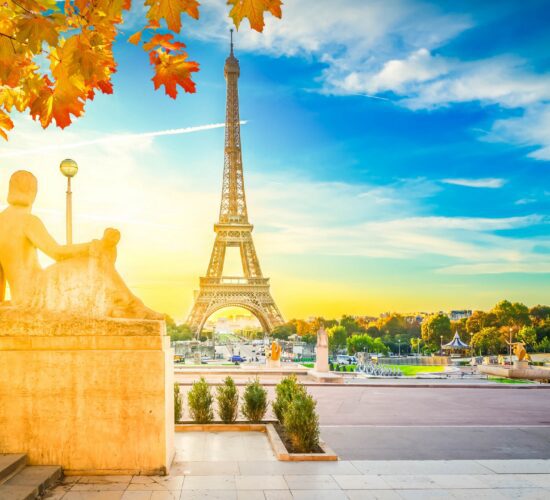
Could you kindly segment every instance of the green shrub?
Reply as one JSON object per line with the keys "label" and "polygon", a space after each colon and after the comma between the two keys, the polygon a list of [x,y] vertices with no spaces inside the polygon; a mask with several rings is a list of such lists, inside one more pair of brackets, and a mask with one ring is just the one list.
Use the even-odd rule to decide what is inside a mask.
{"label": "green shrub", "polygon": [[302,453],[307,453],[315,451],[319,444],[319,422],[316,410],[316,401],[304,390],[296,394],[294,398],[285,409],[284,416],[284,426],[287,434],[293,446],[295,452]]}
{"label": "green shrub", "polygon": [[238,406],[239,396],[238,391],[232,378],[229,376],[225,378],[223,385],[217,388],[217,394],[218,414],[223,423],[233,423],[237,419],[238,413]]}
{"label": "green shrub", "polygon": [[303,387],[299,384],[296,376],[293,374],[282,379],[276,387],[276,399],[273,401],[272,406],[277,419],[284,426],[284,414],[287,407],[294,398],[296,394],[304,391]]}
{"label": "green shrub", "polygon": [[267,391],[260,385],[258,377],[253,382],[249,382],[246,387],[243,396],[244,401],[241,409],[243,414],[247,420],[253,423],[257,423],[262,421],[267,410]]}
{"label": "green shrub", "polygon": [[180,392],[180,388],[178,383],[174,383],[174,417],[176,423],[182,420],[183,412],[183,403],[182,398]]}
{"label": "green shrub", "polygon": [[188,394],[188,402],[190,414],[194,422],[202,424],[210,423],[214,418],[212,407],[213,399],[210,388],[204,378],[202,376],[198,382],[194,382]]}
{"label": "green shrub", "polygon": [[334,371],[334,365],[333,363],[329,363],[329,369],[330,371]]}

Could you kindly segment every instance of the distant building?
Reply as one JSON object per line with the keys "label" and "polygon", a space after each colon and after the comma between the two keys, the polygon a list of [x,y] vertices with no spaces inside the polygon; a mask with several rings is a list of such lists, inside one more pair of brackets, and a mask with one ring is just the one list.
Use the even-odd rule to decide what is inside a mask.
{"label": "distant building", "polygon": [[453,310],[448,313],[449,320],[456,321],[469,318],[472,314],[472,310]]}

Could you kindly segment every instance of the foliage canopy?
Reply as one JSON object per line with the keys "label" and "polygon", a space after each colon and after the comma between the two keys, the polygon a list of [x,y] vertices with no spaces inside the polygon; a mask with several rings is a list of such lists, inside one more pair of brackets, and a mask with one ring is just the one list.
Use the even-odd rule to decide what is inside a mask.
{"label": "foliage canopy", "polygon": [[[110,95],[113,91],[112,76],[117,67],[113,52],[113,44],[124,26],[123,14],[131,9],[133,0],[67,0],[60,2],[53,0],[5,0],[0,7],[0,134],[7,140],[7,132],[15,126],[9,115],[14,109],[20,112],[26,111],[46,129],[54,120],[57,126],[64,128],[71,124],[73,118],[83,115],[86,101],[93,100],[97,91]],[[176,38],[182,30],[182,16],[199,20],[199,2],[195,0],[145,0],[147,25],[127,38],[129,42],[141,46],[148,54],[154,73],[152,80],[155,89],[163,87],[167,95],[175,99],[180,86],[185,92],[194,93],[196,88],[191,75],[199,70],[199,63],[188,60],[185,43]],[[281,18],[281,0],[227,0],[230,10],[229,14],[238,30],[243,19],[247,18],[252,29],[262,32],[264,26],[264,13],[268,13]]]}

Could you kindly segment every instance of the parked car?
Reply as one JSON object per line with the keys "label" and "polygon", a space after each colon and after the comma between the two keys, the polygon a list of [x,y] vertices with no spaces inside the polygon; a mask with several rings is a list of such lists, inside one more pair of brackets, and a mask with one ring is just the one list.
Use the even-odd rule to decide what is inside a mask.
{"label": "parked car", "polygon": [[338,355],[336,358],[337,363],[341,364],[345,364],[349,365],[358,363],[355,357],[355,356],[342,355]]}
{"label": "parked car", "polygon": [[229,360],[230,362],[237,363],[245,362],[247,358],[239,355],[234,355],[229,358]]}

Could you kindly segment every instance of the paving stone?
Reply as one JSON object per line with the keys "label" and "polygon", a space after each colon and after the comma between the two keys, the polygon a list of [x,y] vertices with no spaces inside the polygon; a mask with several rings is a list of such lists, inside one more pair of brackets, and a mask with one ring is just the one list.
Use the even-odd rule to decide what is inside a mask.
{"label": "paving stone", "polygon": [[360,471],[365,474],[391,474],[395,475],[410,474],[430,475],[435,474],[494,474],[494,471],[484,466],[477,461],[467,460],[448,460],[443,461],[433,460],[411,461],[413,460],[369,460],[357,461],[355,460],[350,462]]}
{"label": "paving stone", "polygon": [[533,500],[548,500],[550,497],[550,489],[536,488],[520,488],[516,489],[500,489],[499,491],[505,498],[510,499]]}
{"label": "paving stone", "polygon": [[220,490],[216,491],[212,490],[206,490],[182,490],[180,500],[237,500],[237,490]]}
{"label": "paving stone", "polygon": [[424,489],[424,490],[440,488],[433,479],[433,476],[409,475],[382,475],[383,479],[387,482],[392,489]]}
{"label": "paving stone", "polygon": [[120,500],[123,494],[123,491],[101,491],[97,492],[89,491],[69,491],[63,498],[63,500]]}
{"label": "paving stone", "polygon": [[307,476],[297,475],[285,475],[284,477],[288,485],[291,490],[335,490],[339,489],[338,483],[329,475],[311,475]]}
{"label": "paving stone", "polygon": [[237,491],[237,499],[240,500],[265,500],[265,496],[262,490],[240,490],[242,491]]}
{"label": "paving stone", "polygon": [[241,475],[278,475],[282,474],[301,475],[343,475],[362,474],[351,462],[344,461],[326,462],[269,462],[265,461],[256,463],[246,462],[239,462],[239,470]]}
{"label": "paving stone", "polygon": [[445,489],[459,489],[463,488],[476,489],[480,489],[486,487],[486,483],[483,482],[483,476],[479,476],[459,474],[435,474],[429,476],[435,483],[438,487]]}
{"label": "paving stone", "polygon": [[275,490],[277,491],[269,490],[264,490],[264,493],[266,500],[292,500],[292,495],[290,491],[288,490]]}
{"label": "paving stone", "polygon": [[491,489],[453,489],[452,492],[453,497],[458,499],[465,500],[503,500],[506,498],[499,490]]}
{"label": "paving stone", "polygon": [[495,472],[501,474],[514,473],[537,474],[546,474],[550,473],[550,460],[542,460],[536,459],[534,460],[478,460],[477,462]]}
{"label": "paving stone", "polygon": [[390,489],[389,484],[384,480],[382,476],[374,475],[333,475],[332,477],[342,489],[349,490],[383,490]]}
{"label": "paving stone", "polygon": [[124,491],[128,488],[128,483],[102,483],[98,484],[90,483],[78,483],[73,485],[70,490],[71,492],[86,491]]}
{"label": "paving stone", "polygon": [[196,461],[194,462],[182,462],[174,463],[170,471],[170,475],[180,475],[184,476],[189,475],[235,475],[239,474],[239,466],[237,461],[218,461],[214,463],[207,461]]}
{"label": "paving stone", "polygon": [[454,498],[450,490],[443,490],[439,489],[435,490],[429,489],[407,489],[401,490],[398,493],[403,500],[441,500],[450,499]]}
{"label": "paving stone", "polygon": [[350,500],[402,500],[399,494],[393,491],[387,490],[346,490],[345,492],[347,496]]}
{"label": "paving stone", "polygon": [[183,483],[183,491],[190,490],[236,490],[235,476],[219,475],[221,476],[187,476]]}
{"label": "paving stone", "polygon": [[347,500],[347,495],[341,490],[292,490],[292,496],[293,500]]}
{"label": "paving stone", "polygon": [[261,490],[265,489],[274,490],[280,489],[284,490],[289,488],[282,475],[267,475],[263,476],[257,475],[247,475],[245,476],[235,476],[236,486],[237,490]]}

